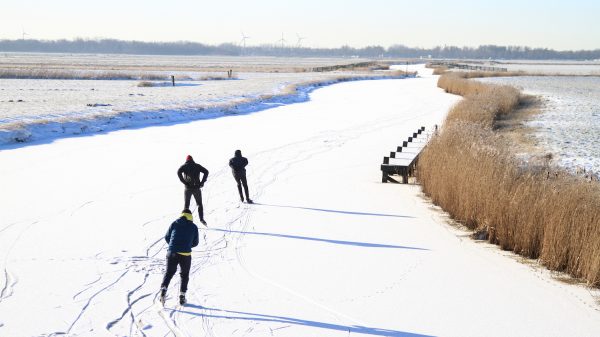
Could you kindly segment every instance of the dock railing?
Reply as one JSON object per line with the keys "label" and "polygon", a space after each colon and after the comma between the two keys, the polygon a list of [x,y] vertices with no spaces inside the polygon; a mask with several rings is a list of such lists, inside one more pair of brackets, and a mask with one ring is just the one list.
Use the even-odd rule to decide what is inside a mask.
{"label": "dock railing", "polygon": [[[414,176],[418,156],[426,145],[430,135],[425,132],[425,128],[423,125],[400,145],[396,147],[395,151],[391,151],[389,155],[383,158],[383,162],[380,167],[382,172],[382,183],[392,182],[393,183],[408,183],[408,178]],[[401,176],[401,181],[398,180],[392,176]]]}

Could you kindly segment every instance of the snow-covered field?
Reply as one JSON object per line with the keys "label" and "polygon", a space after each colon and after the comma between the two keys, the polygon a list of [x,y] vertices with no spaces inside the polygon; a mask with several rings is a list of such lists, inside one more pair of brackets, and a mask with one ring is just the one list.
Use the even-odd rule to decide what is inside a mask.
{"label": "snow-covered field", "polygon": [[0,53],[0,65],[5,68],[31,68],[42,67],[46,69],[109,70],[154,70],[205,71],[227,70],[231,69],[237,72],[290,72],[290,70],[353,63],[367,61],[366,59],[350,58],[311,58],[242,56],[195,56],[173,55],[145,55],[107,54],[25,53]]}
{"label": "snow-covered field", "polygon": [[[139,80],[98,80],[78,79],[58,80],[36,79],[0,79],[0,144],[32,141],[81,134],[86,134],[123,128],[207,118],[225,114],[246,113],[277,104],[306,100],[306,92],[314,88],[303,86],[299,95],[286,96],[290,86],[306,83],[331,83],[342,77],[361,77],[372,74],[356,71],[318,72],[305,71],[317,67],[347,64],[366,61],[362,59],[246,57],[173,56],[71,54],[5,53],[0,55],[0,72],[13,69],[21,71],[57,72],[72,75],[93,73],[126,74],[136,77],[147,75],[159,75],[167,79],[174,74],[178,79],[174,88],[169,81],[151,81],[155,86],[141,88]],[[196,80],[206,77],[225,77],[228,70],[233,70],[233,80]],[[178,78],[190,78],[195,80],[182,80]]]}
{"label": "snow-covered field", "polygon": [[554,60],[550,61],[530,60],[514,60],[510,61],[503,61],[499,63],[494,63],[490,65],[494,66],[503,67],[508,69],[508,71],[523,71],[532,73],[556,75],[600,75],[600,61],[560,61]]}
{"label": "snow-covered field", "polygon": [[[350,82],[319,89],[310,94],[310,101],[249,114],[61,139],[48,143],[0,146],[0,336],[381,336],[600,336],[600,311],[594,297],[598,292],[554,280],[551,273],[523,263],[489,245],[474,242],[463,232],[446,225],[446,216],[422,198],[417,185],[381,184],[379,166],[384,155],[418,127],[441,122],[448,108],[459,99],[437,88],[435,76],[410,79]],[[175,275],[165,310],[158,307],[156,297],[164,267],[164,232],[182,208],[182,187],[174,173],[189,153],[211,171],[203,193],[208,229],[201,229],[201,243],[194,251],[188,305],[180,309],[174,304],[179,275]],[[227,161],[239,147],[249,159],[249,184],[256,205],[240,204]]]}
{"label": "snow-covered field", "polygon": [[494,60],[486,61],[476,60],[472,61],[464,60],[459,60],[458,63],[465,64],[469,64],[475,66],[480,66],[504,68],[511,72],[526,72],[535,75],[543,74],[544,75],[558,75],[562,76],[566,75],[577,76],[600,76],[600,60],[588,61],[562,60]]}
{"label": "snow-covered field", "polygon": [[140,81],[118,80],[56,80],[34,79],[0,79],[0,144],[15,142],[26,142],[43,139],[113,130],[121,128],[208,118],[218,115],[244,113],[276,104],[306,100],[306,95],[314,86],[300,86],[299,94],[288,95],[288,86],[306,83],[332,83],[343,77],[358,78],[375,75],[356,72],[337,72],[313,73],[238,73],[235,80],[177,81],[174,87],[168,82],[153,81],[160,85],[149,87],[137,87]]}
{"label": "snow-covered field", "polygon": [[574,76],[545,77],[513,77],[480,79],[488,82],[512,85],[523,89],[525,93],[540,96],[544,100],[543,113],[533,116],[534,120],[527,123],[536,130],[535,135],[541,145],[557,156],[556,160],[558,164],[573,170],[584,167],[587,171],[600,172],[600,77],[582,77]]}

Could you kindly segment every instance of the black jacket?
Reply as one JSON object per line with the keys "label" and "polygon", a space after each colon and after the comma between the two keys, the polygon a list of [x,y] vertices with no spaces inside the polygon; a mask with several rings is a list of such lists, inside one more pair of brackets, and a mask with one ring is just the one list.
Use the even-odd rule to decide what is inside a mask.
{"label": "black jacket", "polygon": [[182,216],[172,223],[165,236],[165,240],[169,245],[168,251],[186,253],[191,252],[191,248],[197,246],[199,242],[198,227],[191,221]]}
{"label": "black jacket", "polygon": [[[188,188],[194,189],[202,187],[200,185],[206,182],[209,172],[207,169],[196,163],[192,160],[189,160],[178,169],[177,174],[180,181]],[[201,181],[200,179],[200,173],[204,173]]]}
{"label": "black jacket", "polygon": [[236,153],[236,156],[230,159],[229,164],[229,165],[232,169],[234,176],[245,176],[246,172],[245,168],[248,164],[248,160],[240,154],[239,157]]}

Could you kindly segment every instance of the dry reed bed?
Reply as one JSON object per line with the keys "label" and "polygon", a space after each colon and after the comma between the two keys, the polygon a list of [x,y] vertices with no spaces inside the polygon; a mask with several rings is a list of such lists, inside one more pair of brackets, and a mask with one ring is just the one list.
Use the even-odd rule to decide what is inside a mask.
{"label": "dry reed bed", "polygon": [[[68,80],[72,79],[79,80],[170,80],[170,76],[162,74],[140,73],[131,73],[104,71],[84,71],[58,70],[35,68],[31,68],[29,69],[0,69],[0,78],[7,79],[27,79]],[[188,80],[192,78],[184,77],[178,76],[182,80]]]}
{"label": "dry reed bed", "polygon": [[500,114],[508,114],[519,106],[520,92],[512,87],[480,83],[468,80],[460,74],[450,73],[440,77],[438,85],[448,92],[461,95],[465,98],[451,109],[439,135],[433,138],[420,157],[418,165],[418,177],[425,193],[455,219],[502,248],[530,258],[539,258],[540,262],[551,270],[566,272],[577,278],[583,279],[591,286],[600,286],[600,185],[569,174],[563,171],[552,171],[548,165],[535,166],[516,159],[508,144],[494,132],[494,121]]}
{"label": "dry reed bed", "polygon": [[[57,80],[130,80],[153,81],[171,81],[171,74],[166,74],[143,72],[93,71],[62,69],[30,68],[21,69],[13,68],[0,68],[0,79],[34,79]],[[210,81],[238,79],[237,73],[232,72],[231,76],[220,72],[210,74],[175,75],[176,80]],[[389,69],[377,68],[373,69],[366,67],[360,68],[351,68],[352,72],[366,74],[381,76],[388,76],[392,77],[405,75],[405,72],[399,70],[382,73],[376,73],[375,70],[387,70]],[[417,73],[411,72],[407,75],[414,75]]]}
{"label": "dry reed bed", "polygon": [[[102,71],[89,71],[61,70],[34,68],[28,69],[0,69],[0,78],[5,79],[35,79],[58,80],[147,80],[145,81],[159,80],[170,81],[172,76],[168,74],[148,73],[140,72],[136,73],[128,72]],[[175,75],[176,80],[190,80],[201,81],[224,80],[237,79],[237,74],[232,73],[231,77],[227,75],[217,74],[192,76],[186,75]]]}

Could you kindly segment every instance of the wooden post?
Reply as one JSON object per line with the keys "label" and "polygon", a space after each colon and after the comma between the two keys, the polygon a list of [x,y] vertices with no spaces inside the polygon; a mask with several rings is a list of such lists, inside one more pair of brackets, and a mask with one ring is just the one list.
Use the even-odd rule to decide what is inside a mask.
{"label": "wooden post", "polygon": [[407,141],[403,141],[403,145],[401,146],[406,147],[408,146],[408,142]]}
{"label": "wooden post", "polygon": [[402,146],[398,146],[397,149],[396,153],[397,152],[402,152]]}
{"label": "wooden post", "polygon": [[389,157],[384,157],[383,162],[383,164],[389,164]]}
{"label": "wooden post", "polygon": [[412,142],[413,138],[412,137],[408,137],[408,142]]}
{"label": "wooden post", "polygon": [[175,86],[175,76],[173,75],[171,75],[172,86]]}
{"label": "wooden post", "polygon": [[395,158],[395,152],[390,152],[390,158]]}

